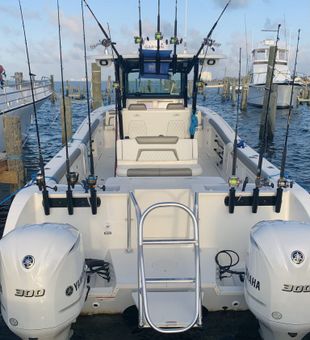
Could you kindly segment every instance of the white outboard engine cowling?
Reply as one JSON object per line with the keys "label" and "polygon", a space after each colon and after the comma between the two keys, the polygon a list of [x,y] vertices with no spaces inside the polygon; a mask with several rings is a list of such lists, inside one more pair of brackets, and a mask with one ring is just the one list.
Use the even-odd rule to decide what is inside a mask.
{"label": "white outboard engine cowling", "polygon": [[54,339],[61,340],[69,338],[71,323],[75,321],[83,306],[86,294],[86,282],[85,261],[80,234],[77,229],[68,224],[53,224],[45,223],[19,227],[8,233],[0,242],[0,256],[1,310],[2,316],[7,325],[15,334],[23,339]]}
{"label": "white outboard engine cowling", "polygon": [[245,298],[249,308],[259,321],[261,335],[264,340],[302,339],[310,330],[310,224],[294,221],[283,221],[277,220],[259,222],[251,230],[249,251],[246,266],[245,291]]}

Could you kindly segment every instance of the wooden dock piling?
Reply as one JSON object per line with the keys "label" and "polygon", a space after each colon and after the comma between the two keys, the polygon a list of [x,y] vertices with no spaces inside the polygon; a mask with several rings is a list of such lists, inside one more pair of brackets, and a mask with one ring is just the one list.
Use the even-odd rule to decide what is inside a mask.
{"label": "wooden dock piling", "polygon": [[24,169],[22,157],[22,141],[21,124],[20,117],[16,116],[8,115],[4,115],[3,119],[4,135],[5,144],[6,152],[6,160],[1,162],[2,163],[0,171],[0,183],[10,184],[10,191],[13,192],[23,186],[25,180]]}
{"label": "wooden dock piling", "polygon": [[[72,137],[72,103],[71,98],[67,97],[65,97],[65,102],[66,116],[67,134],[68,140],[69,142]],[[61,101],[61,115],[62,135],[62,144],[64,145],[66,141],[65,138],[64,119],[64,110],[63,101]]]}
{"label": "wooden dock piling", "polygon": [[54,104],[56,102],[57,96],[55,90],[54,76],[52,75],[50,75],[50,80],[52,95],[51,93],[50,101]]}
{"label": "wooden dock piling", "polygon": [[92,94],[92,110],[94,110],[101,106],[102,106],[101,84],[101,67],[96,64],[97,63],[93,63],[91,64],[92,76],[91,84]]}
{"label": "wooden dock piling", "polygon": [[249,80],[248,76],[245,76],[242,80],[242,84],[241,101],[241,111],[247,111],[247,103],[249,88]]}
{"label": "wooden dock piling", "polygon": [[237,89],[239,92],[239,90],[236,85],[236,81],[234,79],[231,84],[232,84],[231,87],[231,96],[232,106],[235,106],[236,104],[236,93]]}

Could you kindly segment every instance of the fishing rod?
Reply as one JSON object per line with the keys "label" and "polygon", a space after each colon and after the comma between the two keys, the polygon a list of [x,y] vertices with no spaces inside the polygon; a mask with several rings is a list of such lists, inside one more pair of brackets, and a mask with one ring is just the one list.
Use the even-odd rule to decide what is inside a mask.
{"label": "fishing rod", "polygon": [[211,39],[213,32],[221,18],[229,5],[231,1],[232,0],[229,0],[221,12],[218,18],[210,30],[206,37],[203,41],[200,47],[195,55],[192,60],[192,61],[189,66],[189,69],[190,71],[194,64],[196,59],[198,59],[199,56],[201,52],[206,45],[208,46],[212,45],[213,41]]}
{"label": "fishing rod", "polygon": [[267,144],[267,131],[268,119],[270,103],[271,93],[273,80],[276,61],[277,52],[279,37],[279,35],[281,24],[279,24],[277,30],[277,36],[275,45],[275,49],[271,72],[271,78],[270,85],[268,91],[266,110],[264,120],[264,125],[263,136],[261,145],[260,150],[258,163],[256,176],[255,183],[255,188],[253,189],[252,206],[252,212],[257,213],[259,194],[259,190],[262,185],[262,181],[261,177],[262,169],[263,157],[265,153]]}
{"label": "fishing rod", "polygon": [[[116,45],[111,41],[111,37],[105,30],[93,12],[86,1],[87,0],[83,0],[88,9],[97,23],[100,29],[106,38],[105,47],[111,47],[112,51],[113,51],[112,56],[114,64],[115,70],[115,81],[113,85],[115,90],[115,94],[119,97],[117,101],[119,109],[118,113],[119,123],[119,127],[120,139],[124,138],[123,126],[122,115],[120,108],[121,108],[120,97],[120,85],[119,68],[120,64],[123,68],[125,66],[124,61],[122,57],[117,50],[114,45]],[[117,58],[117,64],[114,57],[114,53],[116,54]]]}
{"label": "fishing rod", "polygon": [[66,160],[66,169],[67,189],[66,193],[68,213],[71,215],[73,214],[73,202],[72,189],[78,180],[78,174],[74,172],[70,172],[70,165],[68,145],[67,121],[66,116],[65,93],[64,87],[63,64],[62,51],[61,28],[60,19],[59,0],[57,0],[57,7],[58,29],[59,51],[60,68],[61,74],[62,96],[63,113],[64,125],[65,148]]}
{"label": "fishing rod", "polygon": [[19,6],[22,24],[24,39],[26,53],[30,82],[32,100],[36,131],[37,140],[39,157],[39,161],[40,173],[36,177],[36,181],[40,191],[42,191],[43,202],[43,206],[45,215],[50,215],[50,208],[48,192],[46,183],[46,179],[44,166],[44,162],[42,152],[40,137],[38,122],[37,116],[37,112],[35,102],[33,79],[34,74],[32,73],[28,45],[24,19],[23,12],[20,0],[19,0]]}
{"label": "fishing rod", "polygon": [[84,60],[85,72],[86,91],[87,103],[88,130],[89,136],[89,148],[90,152],[89,154],[90,170],[90,174],[87,179],[87,185],[90,190],[90,200],[91,210],[93,215],[97,214],[97,191],[96,193],[97,176],[95,176],[94,166],[93,147],[92,132],[91,125],[91,121],[90,112],[91,114],[90,104],[89,83],[87,63],[86,43],[85,28],[85,24],[84,11],[83,0],[81,0],[82,27],[83,35]]}
{"label": "fishing rod", "polygon": [[[232,0],[229,0],[224,7],[215,23],[213,25],[207,36],[203,41],[198,51],[194,56],[189,64],[187,68],[187,73],[189,73],[194,66],[193,86],[192,95],[192,108],[191,123],[189,131],[192,139],[194,138],[195,131],[198,124],[198,120],[196,114],[197,99],[198,91],[198,84],[200,87],[199,78],[199,65],[199,56],[201,52],[205,46],[212,46],[213,42],[211,38],[213,32],[221,18],[224,13]],[[204,58],[202,62],[202,67],[206,57],[206,53],[205,52]]]}
{"label": "fishing rod", "polygon": [[237,106],[236,121],[235,130],[235,134],[233,148],[233,154],[232,171],[232,175],[229,179],[229,184],[230,188],[229,193],[229,204],[228,202],[229,209],[229,213],[233,213],[234,212],[235,202],[235,198],[236,188],[239,186],[240,182],[239,178],[236,175],[237,152],[237,139],[238,135],[239,119],[240,97],[241,75],[241,54],[242,50],[240,47],[239,52],[239,64],[238,85]]}
{"label": "fishing rod", "polygon": [[104,46],[107,47],[111,46],[111,47],[117,56],[117,57],[123,64],[123,59],[121,55],[119,53],[115,46],[115,43],[112,42],[107,33],[99,21],[90,7],[86,1],[87,0],[83,0],[88,9],[97,23],[100,29],[104,35],[106,39],[105,43],[104,41]]}
{"label": "fishing rod", "polygon": [[157,23],[157,31],[155,34],[155,40],[157,41],[157,45],[156,62],[156,73],[159,74],[160,72],[160,42],[163,38],[163,36],[160,30],[160,0],[158,0],[158,6]]}
{"label": "fishing rod", "polygon": [[291,115],[293,107],[293,99],[295,83],[297,68],[297,61],[299,49],[300,34],[300,30],[299,28],[298,33],[296,49],[295,57],[293,74],[291,86],[290,101],[289,111],[288,113],[286,130],[285,139],[282,156],[280,172],[276,197],[275,210],[278,214],[280,212],[282,203],[283,188],[292,187],[292,182],[288,181],[285,177],[285,170],[287,154],[288,144],[288,140],[290,124]]}
{"label": "fishing rod", "polygon": [[178,5],[177,0],[175,2],[175,14],[174,31],[174,36],[170,38],[170,43],[174,45],[173,62],[172,60],[173,68],[173,74],[176,73],[177,59],[177,52],[176,54],[177,48],[178,43],[179,45],[179,40],[177,36],[177,11]]}
{"label": "fishing rod", "polygon": [[143,72],[143,58],[142,51],[143,45],[142,28],[141,11],[141,0],[138,0],[138,4],[139,22],[139,36],[135,36],[134,39],[136,44],[139,44],[139,56],[140,74],[144,73]]}
{"label": "fishing rod", "polygon": [[[116,112],[115,119],[115,161],[114,172],[114,176],[116,176],[117,162],[117,137],[118,128],[121,124],[118,124],[118,119],[121,115],[121,104],[120,89],[120,85],[119,68],[117,68],[116,64],[113,50],[111,50],[114,67],[114,69],[115,81],[113,85],[115,93],[115,114]],[[110,28],[108,23],[107,22],[108,31],[110,39],[111,39],[111,33]],[[121,130],[119,130],[120,136],[122,135]]]}

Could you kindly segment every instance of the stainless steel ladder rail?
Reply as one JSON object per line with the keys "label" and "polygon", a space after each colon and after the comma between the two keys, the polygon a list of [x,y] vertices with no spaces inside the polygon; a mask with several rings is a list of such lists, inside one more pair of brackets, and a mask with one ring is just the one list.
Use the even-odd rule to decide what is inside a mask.
{"label": "stainless steel ladder rail", "polygon": [[[184,332],[196,325],[201,326],[202,322],[202,303],[201,290],[200,267],[199,231],[198,224],[198,193],[195,193],[194,198],[194,207],[193,211],[183,204],[175,202],[162,202],[151,205],[142,213],[133,192],[128,193],[135,207],[138,229],[138,297],[139,319],[139,326],[144,327],[144,319],[155,330],[162,333],[179,333]],[[167,282],[184,283],[191,283],[195,284],[195,312],[191,321],[185,327],[172,327],[166,328],[157,326],[152,320],[150,316],[147,298],[147,290],[146,285],[149,283],[169,283]],[[167,245],[193,245],[195,252],[195,277],[191,278],[159,278],[147,279],[145,275],[144,258],[143,245],[159,245]],[[192,221],[194,230],[194,234],[192,239],[171,239],[149,240],[144,240],[143,235],[143,228],[144,222],[149,213],[157,208],[174,207],[184,210],[190,217]]]}

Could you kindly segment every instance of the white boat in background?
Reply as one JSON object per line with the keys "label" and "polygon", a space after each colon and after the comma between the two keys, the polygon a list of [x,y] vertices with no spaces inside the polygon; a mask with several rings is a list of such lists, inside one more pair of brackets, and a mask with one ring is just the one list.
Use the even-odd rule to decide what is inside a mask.
{"label": "white boat in background", "polygon": [[[11,331],[23,339],[60,340],[69,339],[71,325],[81,313],[88,315],[122,313],[133,306],[137,309],[137,327],[151,327],[160,333],[180,333],[203,324],[203,307],[213,311],[250,309],[259,321],[263,340],[302,339],[310,330],[310,196],[298,183],[291,186],[276,167],[244,143],[237,143],[237,134],[219,114],[205,107],[196,105],[199,67],[205,60],[209,66],[216,64],[219,58],[199,55],[175,54],[168,50],[143,49],[141,39],[139,54],[120,55],[113,44],[114,55],[97,58],[96,63],[104,68],[115,63],[115,79],[116,105],[100,107],[92,112],[79,127],[67,147],[60,150],[37,176],[37,185],[31,185],[18,192],[10,208],[0,246],[1,315]],[[187,88],[188,76],[194,70],[192,105],[188,101]],[[109,339],[104,326],[97,339]]]}
{"label": "white boat in background", "polygon": [[[263,106],[265,92],[269,53],[269,47],[275,45],[275,40],[265,40],[262,47],[257,48],[252,51],[252,68],[250,74],[250,80],[248,98],[248,104],[259,107]],[[292,77],[288,65],[288,50],[284,48],[278,48],[274,73],[273,84],[277,84],[277,108],[289,108],[290,104]],[[301,88],[300,84],[295,83],[292,104],[294,107],[297,103],[297,98],[300,92]]]}
{"label": "white boat in background", "polygon": [[[0,90],[0,152],[5,151],[5,145],[3,129],[3,119],[4,115],[16,115],[20,117],[21,129],[23,140],[26,140],[28,128],[31,122],[31,116],[33,112],[33,104],[30,84],[31,83],[20,78],[15,80],[15,84],[7,84],[6,82]],[[52,92],[50,79],[44,77],[40,80],[34,80],[33,84],[34,86],[34,93],[36,108],[38,109],[43,103],[47,99],[51,96]]]}

